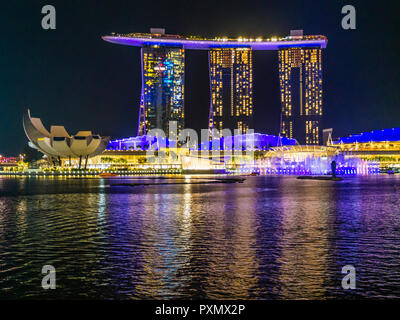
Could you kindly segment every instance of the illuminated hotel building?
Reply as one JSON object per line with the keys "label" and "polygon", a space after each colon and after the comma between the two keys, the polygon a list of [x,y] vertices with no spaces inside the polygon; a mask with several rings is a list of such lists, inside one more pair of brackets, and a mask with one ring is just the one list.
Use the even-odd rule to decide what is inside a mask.
{"label": "illuminated hotel building", "polygon": [[178,135],[184,126],[184,50],[182,46],[178,47],[172,47],[156,45],[144,45],[141,50],[142,68],[142,88],[139,117],[138,131],[138,135],[145,135],[149,130],[157,128],[162,129],[168,136],[169,132],[169,121],[177,121]]}
{"label": "illuminated hotel building", "polygon": [[178,121],[178,131],[184,128],[184,50],[207,50],[209,54],[210,100],[210,110],[208,122],[208,129],[236,129],[243,133],[252,128],[253,112],[252,50],[271,50],[278,51],[282,110],[281,134],[289,138],[295,138],[302,144],[320,144],[320,119],[322,115],[322,79],[321,50],[327,46],[327,37],[319,35],[311,36],[302,34],[302,30],[296,30],[286,37],[265,39],[261,38],[251,39],[240,38],[236,39],[222,38],[207,39],[191,36],[167,35],[164,29],[151,29],[151,33],[115,34],[103,37],[104,41],[124,45],[141,47],[142,57],[142,89],[138,130],[138,135],[146,134],[150,129],[159,128],[168,133],[168,121],[174,120]]}
{"label": "illuminated hotel building", "polygon": [[300,144],[319,144],[321,139],[321,132],[320,121],[322,114],[322,74],[321,47],[298,46],[300,47],[279,48],[279,71],[281,98],[282,115],[281,124],[281,134],[289,138],[296,138]]}
{"label": "illuminated hotel building", "polygon": [[209,66],[211,99],[209,125],[209,129],[216,129],[220,131],[223,129],[230,129],[233,133],[236,128],[239,134],[246,133],[249,129],[253,129],[252,121],[253,117],[252,78],[252,52],[251,48],[217,48],[209,50]]}

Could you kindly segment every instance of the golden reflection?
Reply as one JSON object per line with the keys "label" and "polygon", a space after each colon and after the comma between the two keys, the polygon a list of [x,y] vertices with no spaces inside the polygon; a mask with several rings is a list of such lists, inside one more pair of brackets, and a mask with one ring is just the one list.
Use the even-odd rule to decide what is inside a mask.
{"label": "golden reflection", "polygon": [[100,191],[98,195],[98,225],[102,226],[105,222],[105,215],[107,211],[106,203],[107,204],[106,194],[103,192],[105,187],[104,180],[105,179],[100,179],[99,183]]}
{"label": "golden reflection", "polygon": [[[140,258],[136,257],[141,268],[135,291],[138,297],[169,298],[186,296],[192,292],[198,296],[208,298],[249,298],[255,292],[258,284],[256,253],[255,216],[255,195],[246,188],[233,188],[228,190],[216,190],[205,193],[203,189],[197,185],[186,184],[166,190],[165,186],[148,188],[141,196],[140,204],[136,204],[135,211],[142,210],[140,241],[141,245]],[[208,201],[204,201],[204,196],[208,197]]]}
{"label": "golden reflection", "polygon": [[210,208],[208,214],[214,213],[214,226],[211,238],[209,253],[209,266],[208,275],[206,279],[206,292],[208,298],[225,299],[241,299],[250,298],[251,290],[255,290],[258,284],[257,275],[258,265],[256,257],[255,210],[254,206],[255,202],[255,193],[246,188],[233,188],[224,196],[219,196],[221,202],[230,204],[228,206],[221,204],[218,209],[214,208]]}
{"label": "golden reflection", "polygon": [[[0,197],[0,241],[2,241],[4,237],[6,229],[7,224],[7,220],[9,216],[9,212],[7,209],[12,206],[11,205],[10,201],[5,197]],[[1,182],[1,178],[0,180]]]}
{"label": "golden reflection", "polygon": [[299,297],[306,299],[313,299],[324,298],[325,292],[325,288],[324,283],[328,282],[328,252],[329,248],[328,231],[328,219],[329,209],[327,205],[331,190],[327,184],[310,182],[306,185],[298,183],[298,180],[292,179],[282,179],[282,234],[279,245],[281,253],[277,261],[280,265],[279,276],[280,287],[278,289],[280,296],[284,299],[299,299]]}
{"label": "golden reflection", "polygon": [[18,233],[18,237],[23,238],[27,230],[27,225],[28,227],[27,220],[27,198],[25,197],[23,198],[19,198],[16,207],[16,223],[15,221],[16,226],[16,230]]}
{"label": "golden reflection", "polygon": [[174,283],[178,274],[180,265],[185,264],[181,257],[185,257],[184,248],[180,244],[179,234],[174,237],[171,233],[176,232],[174,229],[174,217],[181,206],[179,200],[175,199],[176,195],[166,193],[162,194],[149,192],[144,194],[146,206],[144,206],[144,212],[141,241],[143,245],[142,258],[142,271],[141,280],[136,287],[137,294],[141,297],[151,297],[156,299],[161,297],[174,295],[174,289],[168,286],[169,283]]}

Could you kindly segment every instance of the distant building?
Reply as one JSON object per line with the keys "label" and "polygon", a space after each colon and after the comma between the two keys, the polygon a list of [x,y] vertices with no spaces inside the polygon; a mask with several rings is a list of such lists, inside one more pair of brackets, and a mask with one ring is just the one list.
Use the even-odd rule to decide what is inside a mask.
{"label": "distant building", "polygon": [[18,161],[22,159],[21,158],[13,157],[8,157],[0,155],[0,172],[4,170],[7,171],[11,168],[17,167],[18,165]]}
{"label": "distant building", "polygon": [[322,144],[324,145],[328,145],[332,143],[332,139],[333,129],[331,128],[327,128],[329,129],[323,129],[323,140]]}
{"label": "distant building", "polygon": [[352,157],[370,161],[374,161],[379,164],[380,172],[395,172],[400,173],[400,128],[377,130],[358,134],[354,134],[347,137],[342,137],[336,140],[332,141],[331,145],[337,147],[340,152],[348,157]]}
{"label": "distant building", "polygon": [[[258,133],[250,133],[231,136],[227,136],[215,139],[208,142],[204,142],[198,141],[198,144],[191,145],[190,149],[193,150],[244,150],[250,145],[252,150],[268,150],[273,147],[286,146],[292,146],[296,145],[296,140],[278,136]],[[110,151],[114,150],[125,151],[134,151],[159,150],[166,147],[175,148],[177,147],[175,141],[169,141],[167,138],[145,135],[143,136],[139,136],[113,140],[108,143],[107,150]]]}
{"label": "distant building", "polygon": [[11,157],[1,156],[0,154],[0,164],[11,163],[13,164],[18,162],[19,159],[16,157]]}
{"label": "distant building", "polygon": [[376,130],[374,131],[361,133],[359,134],[353,134],[347,137],[342,137],[333,141],[331,145],[336,145],[341,147],[341,149],[349,151],[364,150],[398,150],[400,153],[400,128],[394,128],[390,129]]}
{"label": "distant building", "polygon": [[205,142],[201,143],[200,148],[202,150],[243,150],[254,151],[256,150],[265,151],[269,150],[274,147],[291,146],[296,145],[296,140],[278,136],[259,133],[242,134],[214,139],[209,142]]}
{"label": "distant building", "polygon": [[176,147],[175,141],[170,141],[166,138],[147,135],[143,135],[141,136],[131,137],[113,140],[110,141],[107,147],[107,150],[125,150],[136,151],[159,150],[166,147]]}

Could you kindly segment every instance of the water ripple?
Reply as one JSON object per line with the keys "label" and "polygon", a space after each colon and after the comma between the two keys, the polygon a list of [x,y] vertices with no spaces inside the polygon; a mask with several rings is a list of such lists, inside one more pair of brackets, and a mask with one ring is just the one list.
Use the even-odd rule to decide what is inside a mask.
{"label": "water ripple", "polygon": [[[65,298],[170,299],[193,298],[230,299],[276,299],[385,298],[400,297],[400,209],[400,194],[392,187],[399,184],[399,177],[382,177],[347,178],[342,184],[323,181],[299,181],[291,177],[249,177],[243,184],[221,185],[155,185],[139,187],[104,187],[113,183],[113,179],[66,179],[0,178],[0,298]],[[341,268],[347,264],[355,265],[357,272],[357,289],[351,292],[341,289]],[[41,288],[41,267],[47,263],[55,266],[57,273],[57,290],[46,291]]]}

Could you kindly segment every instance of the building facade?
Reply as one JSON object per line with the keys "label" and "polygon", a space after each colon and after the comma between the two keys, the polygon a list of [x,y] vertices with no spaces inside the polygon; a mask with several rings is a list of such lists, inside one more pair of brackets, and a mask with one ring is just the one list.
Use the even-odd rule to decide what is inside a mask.
{"label": "building facade", "polygon": [[296,138],[300,144],[320,144],[321,140],[321,126],[320,121],[323,113],[322,108],[322,68],[321,49],[318,47],[291,47],[289,48],[281,48],[278,53],[279,59],[279,73],[281,104],[281,134],[289,138]]}
{"label": "building facade", "polygon": [[145,135],[152,129],[162,129],[168,138],[169,135],[169,121],[177,121],[178,135],[184,126],[184,81],[185,53],[182,46],[173,47],[154,45],[144,45],[141,50],[142,68],[142,87],[138,127],[138,135]]}
{"label": "building facade", "polygon": [[230,129],[233,135],[235,129],[240,134],[245,134],[249,129],[253,129],[253,88],[252,83],[253,79],[252,68],[252,52],[251,48],[214,48],[209,51],[210,98],[209,130],[216,129],[222,132],[222,129]]}

